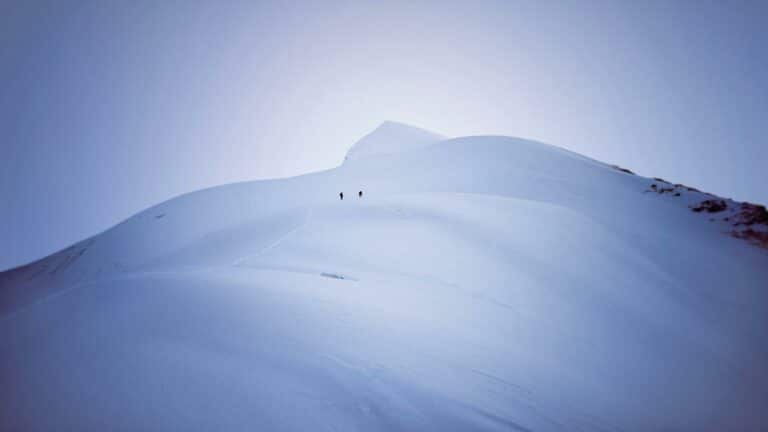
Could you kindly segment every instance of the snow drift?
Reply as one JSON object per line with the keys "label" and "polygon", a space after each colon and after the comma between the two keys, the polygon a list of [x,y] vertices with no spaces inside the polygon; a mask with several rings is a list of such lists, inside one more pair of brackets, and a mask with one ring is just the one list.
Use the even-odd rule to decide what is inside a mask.
{"label": "snow drift", "polygon": [[768,347],[768,251],[730,235],[729,222],[690,210],[712,196],[687,188],[661,194],[650,185],[660,183],[545,144],[512,138],[487,136],[449,139],[401,124],[387,122],[353,147],[342,167],[288,179],[233,184],[187,194],[148,209],[105,232],[37,262],[0,274],[0,380],[6,395],[0,407],[0,430],[441,430],[588,431],[595,430],[763,430],[768,427]]}

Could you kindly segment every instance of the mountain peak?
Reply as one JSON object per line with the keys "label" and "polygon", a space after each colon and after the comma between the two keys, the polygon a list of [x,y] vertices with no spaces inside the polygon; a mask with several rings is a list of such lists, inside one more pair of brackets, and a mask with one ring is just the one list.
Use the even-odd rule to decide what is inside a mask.
{"label": "mountain peak", "polygon": [[393,121],[385,121],[373,131],[358,141],[351,147],[344,160],[352,160],[370,157],[368,156],[398,153],[418,149],[439,141],[445,139],[444,136],[417,127],[402,123]]}

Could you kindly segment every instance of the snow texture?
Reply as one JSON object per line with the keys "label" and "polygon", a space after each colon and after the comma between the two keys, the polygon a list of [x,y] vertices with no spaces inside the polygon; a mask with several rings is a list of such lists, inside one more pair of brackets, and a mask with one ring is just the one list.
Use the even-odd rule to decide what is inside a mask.
{"label": "snow texture", "polygon": [[386,121],[374,131],[357,142],[348,152],[345,161],[366,158],[371,156],[400,153],[414,150],[425,147],[445,139],[443,136],[418,128],[391,121]]}
{"label": "snow texture", "polygon": [[0,408],[0,430],[358,431],[533,431],[768,430],[768,325],[768,255],[765,250],[729,235],[730,226],[690,210],[709,195],[681,187],[679,195],[647,193],[653,181],[549,145],[514,138],[489,136],[446,139],[399,123],[386,123],[354,146],[343,166],[294,178],[227,185],[183,195],[140,213],[105,232],[37,262],[0,274],[0,378],[5,396]]}

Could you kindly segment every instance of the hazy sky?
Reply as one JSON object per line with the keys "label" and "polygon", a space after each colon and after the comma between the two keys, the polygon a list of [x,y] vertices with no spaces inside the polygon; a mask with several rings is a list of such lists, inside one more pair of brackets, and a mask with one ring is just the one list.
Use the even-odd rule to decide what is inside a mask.
{"label": "hazy sky", "polygon": [[339,165],[350,144],[385,120],[398,120],[448,135],[501,134],[541,140],[651,176],[660,176],[732,198],[768,203],[768,2],[674,1],[544,1],[452,2],[384,1],[230,2],[214,1],[48,2],[0,1],[0,270],[36,259],[103,230],[149,206],[185,192],[228,182],[293,175]]}

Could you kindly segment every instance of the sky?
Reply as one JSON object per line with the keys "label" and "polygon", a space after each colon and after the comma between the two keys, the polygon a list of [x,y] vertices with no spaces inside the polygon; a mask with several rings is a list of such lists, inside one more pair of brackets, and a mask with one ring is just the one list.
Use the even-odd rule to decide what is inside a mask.
{"label": "sky", "polygon": [[102,231],[148,207],[186,192],[226,183],[296,175],[337,166],[354,142],[386,120],[401,121],[450,136],[495,134],[538,140],[631,169],[641,175],[661,177],[731,198],[768,204],[768,29],[768,3],[735,1],[386,1],[197,2],[6,1],[0,3],[0,271],[35,260]]}

